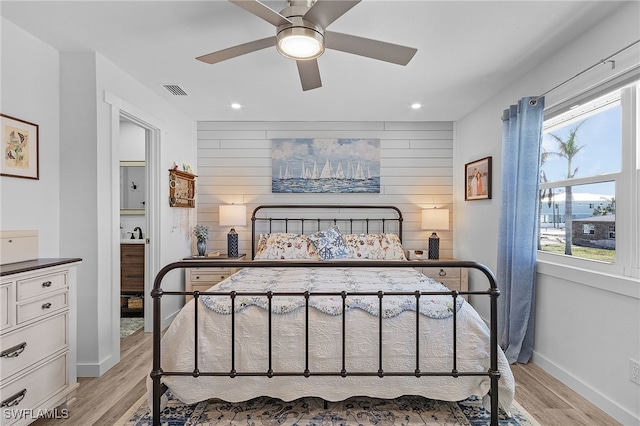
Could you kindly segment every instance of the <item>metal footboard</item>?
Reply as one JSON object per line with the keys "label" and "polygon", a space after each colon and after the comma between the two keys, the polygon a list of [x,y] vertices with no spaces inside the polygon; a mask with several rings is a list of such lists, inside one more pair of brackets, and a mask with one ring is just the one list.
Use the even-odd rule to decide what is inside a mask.
{"label": "metal footboard", "polygon": [[[497,300],[499,293],[493,273],[484,265],[470,261],[411,261],[411,267],[460,267],[480,270],[490,282],[486,291],[467,291],[368,292],[207,292],[163,291],[161,284],[164,277],[170,270],[198,267],[270,268],[274,266],[274,261],[262,261],[189,260],[171,263],[162,268],[156,276],[151,294],[153,301],[153,366],[150,376],[153,382],[153,401],[152,412],[154,425],[160,425],[160,412],[161,398],[167,388],[162,383],[163,376],[223,376],[227,377],[250,376],[264,376],[268,377],[285,376],[305,377],[318,376],[382,376],[447,376],[451,377],[472,376],[488,376],[490,380],[491,425],[498,425],[498,382],[500,375],[498,367],[497,318]],[[488,371],[470,372],[457,370],[457,334],[456,309],[453,310],[453,358],[451,371],[422,371],[420,367],[419,337],[419,309],[416,309],[416,340],[415,367],[414,371],[383,371],[382,314],[379,315],[379,339],[378,370],[372,371],[348,372],[345,366],[346,351],[345,330],[346,326],[345,299],[349,296],[377,296],[379,300],[379,308],[382,312],[382,301],[385,296],[414,296],[418,305],[421,297],[431,295],[450,295],[453,299],[455,307],[456,298],[465,295],[482,295],[490,297],[490,367]],[[276,371],[272,370],[271,325],[272,312],[269,308],[269,368],[263,372],[251,372],[235,371],[235,340],[234,336],[235,312],[233,306],[236,296],[251,296],[264,296],[268,298],[270,309],[272,298],[280,296],[297,296],[305,298],[305,369],[301,371]],[[232,365],[230,371],[201,371],[198,367],[198,303],[195,304],[195,327],[194,370],[190,372],[180,372],[164,371],[161,365],[161,345],[162,331],[161,298],[167,296],[184,296],[188,294],[197,299],[204,295],[229,296],[232,304],[231,315],[232,326],[231,353]],[[309,299],[315,296],[338,296],[342,298],[342,369],[338,371],[309,371]],[[408,267],[407,262],[389,261],[347,261],[325,262],[285,262],[286,267],[296,268],[377,267]]]}

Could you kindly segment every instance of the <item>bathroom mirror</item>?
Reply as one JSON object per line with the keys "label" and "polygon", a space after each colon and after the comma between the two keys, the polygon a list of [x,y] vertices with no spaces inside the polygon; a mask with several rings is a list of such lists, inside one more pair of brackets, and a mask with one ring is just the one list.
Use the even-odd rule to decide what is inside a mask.
{"label": "bathroom mirror", "polygon": [[144,161],[120,161],[120,213],[128,215],[145,215],[146,186],[146,174]]}

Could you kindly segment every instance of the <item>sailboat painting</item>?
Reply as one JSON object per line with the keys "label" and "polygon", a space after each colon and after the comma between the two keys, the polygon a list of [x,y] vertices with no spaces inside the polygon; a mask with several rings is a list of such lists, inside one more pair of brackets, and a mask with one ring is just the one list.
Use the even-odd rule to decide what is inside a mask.
{"label": "sailboat painting", "polygon": [[297,138],[295,139],[272,139],[272,193],[380,193],[380,139],[323,139]]}

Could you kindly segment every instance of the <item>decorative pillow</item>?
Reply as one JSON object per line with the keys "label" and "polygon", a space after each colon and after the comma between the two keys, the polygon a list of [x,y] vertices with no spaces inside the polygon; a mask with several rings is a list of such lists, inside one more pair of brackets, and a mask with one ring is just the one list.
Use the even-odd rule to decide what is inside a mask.
{"label": "decorative pillow", "polygon": [[350,257],[351,253],[348,247],[346,246],[338,227],[334,226],[324,231],[319,231],[308,236],[309,239],[316,249],[318,255],[324,260],[345,258]]}
{"label": "decorative pillow", "polygon": [[346,245],[350,249],[353,258],[362,259],[389,260],[406,260],[403,249],[398,236],[390,233],[380,233],[376,234],[344,234],[342,235]]}
{"label": "decorative pillow", "polygon": [[256,260],[291,260],[295,259],[302,260],[319,260],[314,246],[305,235],[294,234],[290,233],[275,233],[273,234],[262,234],[259,239],[255,257]]}

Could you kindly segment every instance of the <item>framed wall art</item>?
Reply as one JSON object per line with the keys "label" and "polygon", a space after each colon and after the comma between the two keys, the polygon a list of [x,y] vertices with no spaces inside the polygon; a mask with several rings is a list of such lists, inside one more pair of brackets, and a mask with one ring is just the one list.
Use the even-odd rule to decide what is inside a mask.
{"label": "framed wall art", "polygon": [[465,201],[491,199],[492,165],[492,157],[487,157],[465,164],[465,171],[464,169],[466,186],[465,195]]}
{"label": "framed wall art", "polygon": [[0,163],[0,175],[39,180],[39,128],[37,124],[32,123],[13,117],[2,114],[0,114],[1,127],[4,151],[2,160]]}
{"label": "framed wall art", "polygon": [[349,138],[329,139],[296,138],[294,139],[272,139],[272,193],[380,193],[380,139]]}

